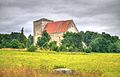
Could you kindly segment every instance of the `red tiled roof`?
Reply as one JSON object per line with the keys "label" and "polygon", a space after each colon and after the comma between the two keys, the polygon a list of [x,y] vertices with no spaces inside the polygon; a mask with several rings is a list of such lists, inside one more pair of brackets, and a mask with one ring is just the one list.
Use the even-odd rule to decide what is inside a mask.
{"label": "red tiled roof", "polygon": [[66,20],[68,21],[58,21],[50,23],[47,24],[44,29],[45,30],[50,34],[58,32],[59,34],[59,32],[63,32],[67,31],[67,30],[69,26],[70,20]]}

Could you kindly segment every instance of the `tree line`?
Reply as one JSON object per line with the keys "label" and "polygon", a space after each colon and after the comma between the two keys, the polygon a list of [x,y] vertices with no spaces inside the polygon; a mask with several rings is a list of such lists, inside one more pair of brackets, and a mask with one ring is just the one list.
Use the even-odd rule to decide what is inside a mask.
{"label": "tree line", "polygon": [[[88,31],[84,32],[82,31],[78,33],[67,32],[63,37],[65,38],[62,40],[62,46],[64,46],[68,49],[65,49],[69,51],[74,51],[74,50],[78,51],[91,52],[120,52],[120,40],[118,36],[111,36],[111,35],[104,32],[100,33],[102,34],[95,32]],[[84,48],[83,44],[83,42],[86,46]]]}
{"label": "tree line", "polygon": [[57,51],[61,51],[78,52],[89,52],[87,53],[92,52],[120,52],[120,40],[118,36],[111,36],[111,35],[104,32],[100,33],[88,31],[84,32],[82,31],[77,33],[67,32],[63,35],[63,40],[62,38],[61,45],[59,46],[57,46],[57,41],[50,41],[51,39],[50,35],[45,31],[42,33],[42,37],[39,37],[36,45],[38,47],[33,46],[33,36],[31,35],[30,34],[27,38],[24,34],[24,31],[22,27],[21,32],[11,32],[11,34],[0,34],[0,48],[28,48],[28,50],[33,51],[30,49],[34,49],[38,48],[43,49],[47,49]]}
{"label": "tree line", "polygon": [[56,51],[62,51],[77,52],[83,51],[84,52],[89,52],[87,53],[92,52],[117,52],[115,53],[120,52],[120,40],[118,36],[111,36],[111,35],[104,32],[100,33],[102,34],[95,32],[88,31],[84,32],[82,31],[78,33],[66,32],[63,36],[63,40],[61,41],[62,45],[58,47],[57,44],[57,42],[55,41],[50,42],[51,37],[50,36],[47,32],[43,32],[42,37],[39,37],[37,42],[37,46],[39,46],[41,48],[48,49]]}
{"label": "tree line", "polygon": [[29,35],[28,39],[24,34],[24,30],[22,27],[21,32],[12,32],[9,34],[0,34],[0,48],[25,48],[30,46],[31,44],[32,46],[33,40],[33,36]]}

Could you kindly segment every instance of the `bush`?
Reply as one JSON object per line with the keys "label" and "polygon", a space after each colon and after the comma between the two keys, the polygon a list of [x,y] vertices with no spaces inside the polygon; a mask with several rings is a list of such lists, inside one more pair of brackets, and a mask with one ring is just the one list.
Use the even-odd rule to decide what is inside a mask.
{"label": "bush", "polygon": [[21,44],[17,39],[13,39],[10,43],[11,48],[20,48]]}
{"label": "bush", "polygon": [[49,48],[54,51],[57,51],[58,49],[57,42],[55,41],[53,41],[49,43]]}
{"label": "bush", "polygon": [[28,50],[26,51],[35,52],[37,49],[37,47],[32,45],[26,49]]}
{"label": "bush", "polygon": [[37,44],[39,47],[46,49],[48,48],[48,44],[51,38],[49,34],[45,31],[42,33],[42,37],[38,37]]}
{"label": "bush", "polygon": [[62,45],[59,47],[59,51],[66,51],[67,49],[68,48],[64,45]]}
{"label": "bush", "polygon": [[91,53],[91,48],[86,48],[85,47],[84,52],[89,53]]}
{"label": "bush", "polygon": [[74,52],[75,50],[71,45],[68,49],[69,52]]}
{"label": "bush", "polygon": [[25,45],[22,43],[20,43],[19,48],[25,48]]}

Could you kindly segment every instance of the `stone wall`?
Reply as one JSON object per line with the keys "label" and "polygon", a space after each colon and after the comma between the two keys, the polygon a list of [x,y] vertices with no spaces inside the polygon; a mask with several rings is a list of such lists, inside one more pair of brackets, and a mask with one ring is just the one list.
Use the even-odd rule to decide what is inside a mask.
{"label": "stone wall", "polygon": [[63,33],[57,33],[53,34],[50,34],[51,38],[50,42],[51,41],[57,41],[57,45],[60,46],[61,45],[61,41],[63,38]]}
{"label": "stone wall", "polygon": [[53,22],[53,21],[45,19],[41,19],[33,22],[34,26],[34,44],[35,46],[37,42],[37,38],[40,37],[41,37],[43,31],[45,26],[46,26],[47,23]]}

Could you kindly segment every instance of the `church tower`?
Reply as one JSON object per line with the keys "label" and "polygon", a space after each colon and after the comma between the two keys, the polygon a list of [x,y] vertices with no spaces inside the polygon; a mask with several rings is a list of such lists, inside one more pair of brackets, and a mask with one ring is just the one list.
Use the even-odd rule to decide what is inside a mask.
{"label": "church tower", "polygon": [[46,26],[47,23],[54,22],[51,20],[49,20],[45,18],[43,18],[39,20],[33,22],[34,28],[34,44],[35,46],[37,42],[37,38],[40,37],[41,37],[43,31],[45,26]]}

